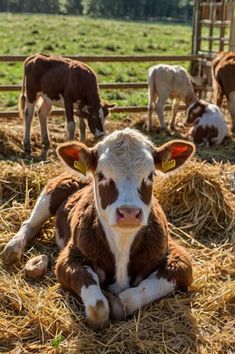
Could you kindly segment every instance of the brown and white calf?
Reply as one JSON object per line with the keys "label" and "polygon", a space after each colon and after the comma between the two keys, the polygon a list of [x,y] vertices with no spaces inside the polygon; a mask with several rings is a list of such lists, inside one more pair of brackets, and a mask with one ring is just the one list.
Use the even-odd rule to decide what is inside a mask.
{"label": "brown and white calf", "polygon": [[154,109],[155,109],[160,122],[161,129],[166,129],[166,125],[164,121],[164,107],[166,102],[169,97],[173,99],[172,114],[171,124],[170,125],[171,129],[175,129],[175,120],[177,112],[179,107],[180,101],[183,101],[187,107],[198,100],[194,92],[192,83],[186,71],[183,67],[175,65],[159,64],[150,68],[148,72],[148,112],[147,131],[150,131],[152,127],[152,116]]}
{"label": "brown and white calf", "polygon": [[235,52],[230,52],[226,53],[221,51],[212,62],[212,70],[213,86],[215,90],[215,96],[216,104],[220,107],[222,103],[224,95],[226,96],[228,104],[228,110],[230,113],[232,120],[232,130],[235,134]]}
{"label": "brown and white calf", "polygon": [[[141,133],[128,128],[122,131],[117,131],[108,136],[91,149],[79,142],[68,142],[59,146],[57,152],[64,163],[71,170],[72,174],[64,173],[50,181],[40,196],[29,219],[22,226],[18,232],[6,246],[3,254],[6,262],[13,262],[21,257],[26,245],[36,234],[47,219],[56,214],[56,240],[61,250],[56,265],[56,276],[62,287],[81,297],[84,304],[88,325],[94,328],[101,328],[107,325],[110,319],[122,319],[144,306],[176,290],[186,291],[192,280],[192,268],[190,258],[186,250],[169,237],[166,217],[152,191],[155,170],[168,174],[180,167],[194,154],[195,147],[192,143],[177,140],[169,142],[157,148]],[[80,174],[89,175],[87,180],[79,178]]]}
{"label": "brown and white calf", "polygon": [[224,140],[228,133],[227,125],[225,121],[224,117],[219,107],[214,104],[210,104],[201,100],[189,107],[187,113],[187,118],[185,124],[187,126],[192,126],[192,127],[189,133],[194,143],[198,145],[203,145],[208,146],[221,144]]}
{"label": "brown and white calf", "polygon": [[85,142],[85,131],[86,125],[84,119],[87,119],[89,128],[95,137],[99,137],[105,134],[105,119],[109,112],[108,108],[114,106],[106,103],[102,103],[99,93],[99,89],[95,72],[89,67],[83,63],[63,57],[43,54],[40,53],[29,57],[25,60],[22,93],[19,100],[19,107],[21,116],[24,112],[25,127],[24,138],[24,148],[25,152],[31,152],[30,134],[31,124],[37,101],[39,102],[39,106],[38,113],[41,131],[41,137],[43,146],[47,150],[50,144],[47,126],[47,119],[51,109],[52,105],[64,107],[66,116],[68,136],[69,140],[74,139],[75,130],[74,109],[79,117],[80,135],[80,140]]}

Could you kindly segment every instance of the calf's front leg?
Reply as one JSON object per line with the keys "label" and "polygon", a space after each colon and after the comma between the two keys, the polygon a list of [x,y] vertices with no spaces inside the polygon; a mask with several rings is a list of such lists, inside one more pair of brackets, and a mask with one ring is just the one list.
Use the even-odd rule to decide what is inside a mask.
{"label": "calf's front leg", "polygon": [[85,307],[85,311],[88,327],[95,329],[100,329],[106,327],[109,323],[109,319],[110,311],[108,301],[102,292],[99,284],[99,280],[98,276],[91,267],[83,265],[79,260],[81,255],[78,249],[70,244],[68,244],[60,254],[56,266],[56,275],[59,282],[61,283],[62,287],[74,293],[80,297]]}
{"label": "calf's front leg", "polygon": [[64,104],[66,117],[67,123],[68,138],[69,140],[73,140],[74,139],[75,131],[75,124],[73,108],[73,104],[72,100],[68,97],[64,97]]}
{"label": "calf's front leg", "polygon": [[169,251],[167,256],[163,261],[158,270],[150,274],[147,278],[140,282],[137,287],[130,288],[125,290],[118,295],[124,308],[126,315],[132,315],[137,310],[143,306],[147,305],[158,299],[168,295],[175,290],[179,290],[186,291],[192,280],[192,270],[190,258],[186,251],[181,246],[176,245],[172,240],[169,245]]}

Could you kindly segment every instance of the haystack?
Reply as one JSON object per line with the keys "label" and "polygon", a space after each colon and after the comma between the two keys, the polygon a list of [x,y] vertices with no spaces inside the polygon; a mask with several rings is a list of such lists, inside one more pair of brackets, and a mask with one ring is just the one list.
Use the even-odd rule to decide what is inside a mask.
{"label": "haystack", "polygon": [[[155,180],[155,193],[167,214],[169,219],[170,232],[180,243],[188,247],[193,257],[194,283],[188,294],[176,293],[143,309],[125,322],[114,323],[108,328],[99,332],[94,332],[85,326],[83,318],[83,308],[78,299],[61,289],[55,278],[54,271],[55,260],[58,252],[53,243],[54,231],[54,220],[47,223],[36,240],[31,243],[20,263],[10,268],[0,265],[0,352],[21,353],[172,353],[226,354],[235,352],[234,318],[235,312],[235,276],[234,257],[232,253],[232,243],[234,231],[234,196],[228,189],[226,178],[223,174],[223,166],[218,164],[210,165],[193,161],[184,169],[166,179]],[[38,194],[47,180],[60,172],[62,168],[58,162],[53,161],[48,164],[26,165],[22,162],[18,163],[1,162],[0,190],[2,203],[0,219],[0,251],[18,229],[21,223],[29,214]],[[47,254],[49,258],[49,270],[42,279],[32,280],[26,278],[23,270],[27,259],[42,253]]]}

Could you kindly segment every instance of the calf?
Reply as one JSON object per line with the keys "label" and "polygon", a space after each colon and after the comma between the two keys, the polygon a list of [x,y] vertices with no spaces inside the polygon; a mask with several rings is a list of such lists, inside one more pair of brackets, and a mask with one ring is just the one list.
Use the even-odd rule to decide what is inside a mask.
{"label": "calf", "polygon": [[230,113],[232,120],[232,130],[235,134],[235,52],[230,52],[226,53],[221,51],[212,62],[212,72],[213,84],[215,91],[215,96],[216,104],[221,107],[224,95],[226,96],[228,103],[228,109]]}
{"label": "calf", "polygon": [[195,144],[208,146],[221,144],[224,140],[228,133],[227,126],[223,115],[218,106],[204,102],[201,100],[188,108],[186,124],[184,125],[189,126],[194,126],[190,131],[190,135],[192,139]]}
{"label": "calf", "polygon": [[[56,214],[56,240],[61,250],[56,265],[56,276],[62,287],[81,297],[84,304],[88,325],[93,328],[101,328],[107,326],[110,319],[122,319],[144,306],[176,290],[186,291],[192,280],[192,271],[190,257],[184,248],[176,244],[169,236],[166,217],[152,192],[155,169],[167,174],[181,167],[193,154],[195,149],[192,143],[177,140],[169,142],[159,148],[155,148],[151,142],[141,133],[127,128],[122,131],[116,131],[97,144],[94,148],[88,148],[83,143],[70,142],[60,145],[57,150],[58,155],[73,174],[64,173],[48,183],[38,200],[30,217],[4,249],[3,255],[7,262],[13,262],[20,258],[28,241],[34,237],[46,220]],[[85,181],[78,177],[82,174],[91,176]],[[111,292],[106,294],[104,290]]]}
{"label": "calf", "polygon": [[[175,129],[175,120],[176,116],[179,106],[180,101],[183,101],[187,107],[198,100],[194,92],[192,84],[188,75],[186,71],[183,67],[174,65],[159,64],[150,68],[148,72],[148,112],[147,131],[150,131],[152,127],[152,116],[154,108],[156,109],[156,112],[160,121],[160,125],[161,129],[166,129],[166,125],[164,121],[164,117],[163,112],[165,103],[169,97],[173,99],[172,113],[171,126],[170,124],[171,129]],[[157,103],[155,102],[158,97]]]}
{"label": "calf", "polygon": [[19,107],[20,113],[22,116],[25,109],[25,116],[24,149],[26,153],[31,153],[30,134],[31,124],[34,113],[36,102],[40,97],[40,104],[38,112],[41,131],[42,144],[46,150],[49,148],[50,142],[47,127],[47,118],[53,105],[61,106],[65,108],[67,123],[68,136],[70,140],[74,139],[75,128],[74,113],[74,107],[80,119],[80,140],[85,142],[85,123],[84,118],[88,119],[88,124],[91,131],[95,137],[102,136],[105,132],[104,121],[109,112],[107,109],[114,106],[101,102],[96,74],[93,70],[83,63],[69,59],[56,56],[45,55],[40,53],[27,58],[24,64],[24,74],[22,92],[19,102]]}

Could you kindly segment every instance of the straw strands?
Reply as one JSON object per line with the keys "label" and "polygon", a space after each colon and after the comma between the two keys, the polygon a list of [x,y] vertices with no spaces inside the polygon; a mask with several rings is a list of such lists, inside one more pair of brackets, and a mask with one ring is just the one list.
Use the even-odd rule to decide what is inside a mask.
{"label": "straw strands", "polygon": [[[0,353],[131,353],[171,353],[232,354],[235,350],[235,265],[233,251],[234,221],[234,196],[229,190],[223,172],[224,166],[219,164],[209,164],[193,161],[175,175],[155,181],[155,193],[168,216],[170,233],[180,243],[188,247],[193,257],[194,281],[188,293],[175,293],[146,307],[126,321],[111,324],[109,328],[98,332],[86,328],[83,317],[83,308],[79,300],[67,292],[61,289],[55,278],[54,267],[58,251],[54,243],[54,220],[48,222],[35,240],[29,245],[23,258],[18,264],[8,268],[1,264],[0,269]],[[27,165],[22,162],[9,162],[1,162],[0,193],[1,202],[0,217],[0,251],[18,229],[23,220],[28,217],[39,193],[48,180],[62,171],[62,167],[57,161]],[[45,276],[37,280],[26,279],[24,271],[25,262],[32,257],[43,253],[49,256],[49,267]]]}

